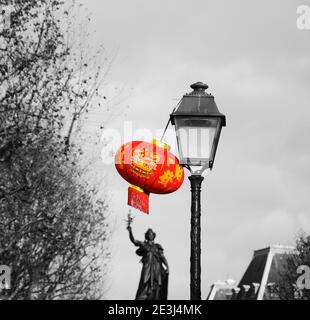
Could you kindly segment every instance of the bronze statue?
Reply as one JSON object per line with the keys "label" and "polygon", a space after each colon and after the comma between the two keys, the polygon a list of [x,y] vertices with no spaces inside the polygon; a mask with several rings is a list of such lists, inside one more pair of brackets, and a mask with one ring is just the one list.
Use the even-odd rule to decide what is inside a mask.
{"label": "bronze statue", "polygon": [[134,245],[140,247],[136,250],[136,254],[142,257],[141,261],[143,265],[138,289],[136,295],[136,300],[167,300],[168,288],[168,281],[169,269],[167,261],[163,253],[163,249],[161,245],[154,242],[156,235],[152,229],[148,229],[145,234],[145,241],[141,241],[135,240],[132,231],[131,224],[133,219],[129,213],[127,223],[127,229],[129,232],[129,238]]}

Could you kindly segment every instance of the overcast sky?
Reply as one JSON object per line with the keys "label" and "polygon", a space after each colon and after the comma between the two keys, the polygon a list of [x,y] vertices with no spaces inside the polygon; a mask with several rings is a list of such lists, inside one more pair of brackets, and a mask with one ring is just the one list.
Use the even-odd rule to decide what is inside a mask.
{"label": "overcast sky", "polygon": [[[253,250],[272,244],[292,244],[300,229],[310,232],[310,139],[310,30],[299,31],[296,26],[296,10],[299,4],[310,4],[310,0],[249,0],[157,1],[135,0],[126,1],[114,0],[83,0],[92,16],[92,28],[96,30],[95,42],[102,41],[111,56],[116,56],[109,77],[108,93],[113,87],[125,89],[124,99],[118,107],[124,110],[107,125],[123,133],[123,121],[132,121],[133,129],[148,128],[153,132],[164,127],[172,109],[183,94],[190,91],[189,85],[197,81],[207,82],[219,108],[227,117],[227,126],[222,132],[213,171],[207,173],[202,190],[202,298],[206,299],[212,282],[232,278],[239,281],[252,256]],[[150,216],[133,210],[135,217],[133,232],[137,239],[143,240],[144,233],[150,224],[157,233],[157,241],[163,246],[170,266],[169,299],[189,299],[190,201],[190,190],[188,178],[176,193],[168,195],[150,195]],[[110,190],[112,217],[116,219],[116,228],[112,240],[112,262],[106,299],[133,299],[137,290],[141,267],[133,245],[129,241],[124,221],[128,212],[127,199],[127,183],[117,173],[113,165],[107,166],[101,164],[98,176],[107,173]],[[100,114],[95,120],[100,123]]]}

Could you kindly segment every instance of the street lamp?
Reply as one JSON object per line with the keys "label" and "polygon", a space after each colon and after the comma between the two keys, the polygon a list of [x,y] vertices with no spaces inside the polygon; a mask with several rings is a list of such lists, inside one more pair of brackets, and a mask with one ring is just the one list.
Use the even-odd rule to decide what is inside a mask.
{"label": "street lamp", "polygon": [[179,104],[170,116],[171,123],[175,126],[180,162],[183,166],[190,170],[191,174],[189,178],[191,186],[191,231],[190,284],[191,300],[201,300],[201,228],[200,224],[201,208],[201,201],[200,197],[201,191],[201,184],[204,179],[202,175],[205,170],[212,169],[221,132],[222,127],[227,125],[225,115],[219,112],[214,100],[214,96],[205,92],[209,85],[198,82],[190,86],[193,90],[190,94],[185,94]]}

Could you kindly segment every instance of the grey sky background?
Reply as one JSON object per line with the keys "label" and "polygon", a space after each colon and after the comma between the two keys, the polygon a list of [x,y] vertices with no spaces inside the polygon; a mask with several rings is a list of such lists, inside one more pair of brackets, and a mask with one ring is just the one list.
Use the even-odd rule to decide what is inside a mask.
{"label": "grey sky background", "polygon": [[[292,244],[300,229],[310,232],[310,169],[310,118],[310,31],[301,31],[296,28],[297,6],[303,4],[310,5],[310,0],[264,0],[162,1],[132,0],[128,1],[82,0],[92,16],[91,28],[97,31],[93,36],[94,45],[101,41],[110,55],[116,57],[107,81],[107,94],[108,100],[116,88],[122,88],[126,98],[116,108],[122,111],[107,126],[122,131],[124,120],[133,120],[133,129],[148,128],[153,131],[164,128],[173,107],[185,92],[190,91],[189,85],[197,81],[202,81],[208,84],[219,108],[227,117],[227,127],[223,130],[213,171],[206,175],[202,191],[202,296],[205,300],[213,281],[231,278],[239,281],[252,255],[253,250],[272,244]],[[157,242],[163,245],[170,266],[169,299],[189,299],[190,201],[189,180],[185,179],[183,186],[176,192],[167,196],[151,195],[150,200],[151,213],[147,216],[133,210],[135,217],[133,229],[136,238],[142,240],[146,229],[151,225],[157,233]],[[128,212],[127,199],[127,183],[117,173],[113,165],[107,166],[100,164],[98,168],[98,177],[102,176],[107,182],[111,199],[111,216],[116,222],[116,228],[112,238],[112,259],[111,272],[108,282],[107,299],[133,299],[138,285],[141,265],[134,247],[129,241],[124,221]],[[90,124],[100,123],[100,112]]]}

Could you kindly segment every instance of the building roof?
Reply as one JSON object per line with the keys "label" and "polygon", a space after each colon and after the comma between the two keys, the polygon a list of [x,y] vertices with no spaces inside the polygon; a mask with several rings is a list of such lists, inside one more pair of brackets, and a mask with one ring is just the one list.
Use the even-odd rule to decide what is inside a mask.
{"label": "building roof", "polygon": [[271,294],[271,287],[277,282],[280,272],[285,269],[288,257],[292,255],[296,254],[296,249],[291,246],[273,245],[259,250],[255,250],[251,261],[238,285],[230,286],[226,285],[223,283],[217,282],[211,286],[211,290],[207,300],[225,300],[229,299],[238,300],[255,300],[272,299],[276,297]]}

